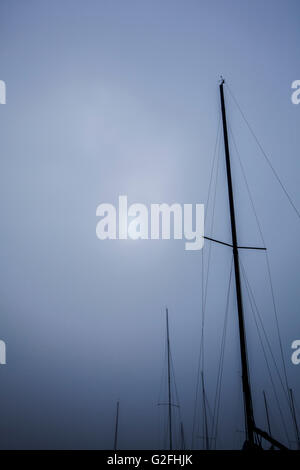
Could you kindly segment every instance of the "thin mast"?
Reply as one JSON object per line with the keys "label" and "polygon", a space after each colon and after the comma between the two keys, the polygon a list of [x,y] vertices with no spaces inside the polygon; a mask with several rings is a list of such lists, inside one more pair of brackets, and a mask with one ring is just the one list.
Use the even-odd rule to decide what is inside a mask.
{"label": "thin mast", "polygon": [[186,445],[185,440],[184,429],[182,421],[180,425],[181,439],[181,450],[186,450]]}
{"label": "thin mast", "polygon": [[172,412],[171,391],[171,368],[170,347],[169,330],[168,309],[167,307],[166,309],[166,319],[167,341],[167,350],[168,372],[168,406],[169,428],[169,449],[172,450]]}
{"label": "thin mast", "polygon": [[292,412],[293,419],[294,423],[296,437],[298,450],[300,450],[300,436],[299,431],[296,414],[294,402],[292,389],[289,389],[291,402]]}
{"label": "thin mast", "polygon": [[235,274],[236,294],[238,313],[239,330],[242,373],[242,379],[244,400],[245,416],[245,424],[246,438],[250,446],[254,447],[254,430],[255,426],[254,421],[252,399],[249,376],[246,340],[243,308],[241,282],[239,260],[235,213],[234,200],[232,182],[228,136],[226,115],[224,95],[224,82],[223,78],[220,87],[220,95],[222,115],[224,141],[226,165],[228,192],[232,238],[233,253]]}
{"label": "thin mast", "polygon": [[114,450],[117,450],[118,433],[118,429],[119,413],[119,401],[117,402],[116,415],[115,428],[114,445]]}

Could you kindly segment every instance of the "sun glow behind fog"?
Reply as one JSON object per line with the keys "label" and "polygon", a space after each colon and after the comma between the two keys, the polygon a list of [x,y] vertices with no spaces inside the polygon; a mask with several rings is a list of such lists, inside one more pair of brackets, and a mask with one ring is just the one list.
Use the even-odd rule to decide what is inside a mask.
{"label": "sun glow behind fog", "polygon": [[[177,133],[167,121],[161,121],[156,114],[149,109],[149,104],[139,99],[123,87],[96,83],[92,83],[83,95],[78,93],[78,88],[75,81],[64,96],[70,116],[75,114],[76,118],[71,131],[76,134],[77,149],[81,152],[81,158],[87,161],[91,160],[91,171],[96,171],[99,177],[99,195],[108,194],[111,200],[113,196],[124,193],[128,195],[132,202],[136,200],[143,200],[147,203],[157,203],[164,201],[171,203],[178,197],[178,188],[183,185],[180,161],[184,162],[185,145],[184,136]],[[74,96],[81,102],[78,112],[74,103]]]}

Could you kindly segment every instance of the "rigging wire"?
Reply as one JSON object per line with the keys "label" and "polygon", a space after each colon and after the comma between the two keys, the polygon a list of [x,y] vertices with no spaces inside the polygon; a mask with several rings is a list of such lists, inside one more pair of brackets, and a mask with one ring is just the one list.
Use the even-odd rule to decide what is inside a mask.
{"label": "rigging wire", "polygon": [[[267,251],[265,251],[266,261],[268,276],[269,283],[270,287],[274,313],[277,333],[279,343],[281,359],[283,368],[286,391],[285,393],[287,398],[290,410],[291,412],[291,404],[288,395],[289,386],[287,374],[286,365],[284,357],[282,340],[280,332],[278,314],[275,298],[274,286],[273,285],[269,256]],[[241,156],[239,151],[232,131],[230,127],[229,128],[232,139],[238,158],[238,159],[250,201],[255,218],[263,245],[266,246],[261,224],[259,220],[250,188],[242,161]]]}
{"label": "rigging wire", "polygon": [[299,219],[300,219],[300,213],[288,192],[279,176],[269,158],[267,154],[263,148],[259,140],[241,108],[231,89],[227,83],[226,84],[226,85],[232,98],[236,105],[248,128],[256,142],[270,168],[272,171],[277,181],[281,187],[289,202]]}
{"label": "rigging wire", "polygon": [[228,322],[229,304],[231,286],[233,266],[233,255],[232,258],[230,272],[227,293],[226,305],[224,321],[222,337],[219,364],[217,379],[217,383],[214,404],[213,416],[212,421],[212,441],[213,439],[216,447],[218,426],[220,407],[221,390],[224,364],[225,349],[227,329]]}
{"label": "rigging wire", "polygon": [[288,434],[286,425],[278,396],[271,371],[271,368],[268,359],[266,351],[262,338],[257,319],[258,318],[262,326],[262,330],[264,333],[265,339],[270,350],[273,361],[275,361],[275,366],[278,373],[276,361],[270,348],[270,343],[263,325],[261,316],[255,300],[255,298],[252,290],[243,264],[240,259],[240,264],[242,269],[242,273],[245,283],[249,301],[254,320],[258,334],[263,353],[266,363],[273,391],[277,404],[284,430],[287,440],[290,443],[289,435]]}
{"label": "rigging wire", "polygon": [[[196,393],[194,405],[193,427],[192,430],[192,443],[191,448],[194,448],[196,429],[197,412],[198,398],[199,393],[201,369],[201,364],[203,369],[204,357],[204,350],[203,346],[205,317],[205,303],[204,298],[206,297],[205,292],[207,288],[208,276],[204,284],[204,257],[203,250],[201,250],[201,269],[202,273],[201,278],[201,294],[202,311],[201,334],[200,344],[199,351],[198,364],[196,384]],[[218,170],[219,166],[220,156],[218,151],[220,143],[220,130],[221,116],[219,116],[216,139],[214,147],[213,160],[211,170],[206,207],[205,220],[206,222],[208,210],[211,198],[211,194],[216,162],[217,164],[217,168],[216,172],[218,176]],[[208,266],[210,262],[210,258],[211,246],[210,244],[208,260]],[[215,194],[217,185],[215,181]],[[214,206],[215,204],[215,195],[214,197]],[[213,213],[214,215],[214,208]]]}

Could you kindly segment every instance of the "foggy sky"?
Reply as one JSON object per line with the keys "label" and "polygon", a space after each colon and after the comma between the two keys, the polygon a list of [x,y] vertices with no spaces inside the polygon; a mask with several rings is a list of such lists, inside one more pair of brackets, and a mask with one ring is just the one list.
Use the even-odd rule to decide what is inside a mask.
{"label": "foggy sky", "polygon": [[[103,202],[117,204],[118,196],[125,194],[129,203],[206,203],[211,168],[220,114],[218,83],[222,73],[241,105],[264,148],[298,208],[300,204],[299,183],[299,137],[300,107],[291,103],[291,82],[299,78],[300,8],[299,1],[224,1],[50,0],[0,0],[0,79],[7,83],[7,104],[0,107],[1,162],[0,175],[1,235],[0,336],[7,344],[7,366],[0,366],[0,448],[112,448],[116,400],[120,400],[120,422],[119,445],[122,450],[161,447],[158,402],[165,347],[164,307],[169,306],[171,343],[183,422],[190,447],[201,325],[201,252],[184,251],[184,240],[99,240],[96,236],[96,207]],[[289,382],[299,403],[300,368],[291,364],[291,341],[300,338],[299,307],[299,242],[300,223],[258,149],[230,96],[226,91],[228,121],[237,143],[268,249]],[[205,373],[208,397],[213,401],[232,252],[228,247],[213,245],[205,325]],[[235,298],[231,289],[218,447],[240,448],[243,441],[242,396]],[[256,423],[266,429],[262,390],[269,395],[273,435],[287,444],[245,292],[245,310]],[[280,367],[280,355],[264,252],[242,252],[241,256]],[[232,151],[233,180],[235,190],[240,244],[262,244],[233,146]],[[206,235],[230,242],[224,155],[221,141],[214,233],[206,225]],[[280,386],[279,393],[291,441],[295,435]],[[196,447],[204,445],[199,436]]]}

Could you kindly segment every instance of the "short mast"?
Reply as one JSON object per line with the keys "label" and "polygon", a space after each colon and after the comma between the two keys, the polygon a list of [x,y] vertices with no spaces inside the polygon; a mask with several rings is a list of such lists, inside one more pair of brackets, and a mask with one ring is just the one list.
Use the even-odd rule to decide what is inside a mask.
{"label": "short mast", "polygon": [[170,348],[169,327],[168,312],[168,308],[166,308],[166,319],[167,341],[167,352],[168,374],[168,407],[169,429],[169,450],[172,450],[172,412],[171,391],[171,367]]}
{"label": "short mast", "polygon": [[115,428],[114,445],[114,450],[117,450],[118,436],[118,430],[119,414],[119,400],[117,403],[116,413]]}
{"label": "short mast", "polygon": [[220,86],[220,95],[222,115],[224,141],[226,164],[227,182],[230,213],[233,252],[236,290],[236,294],[238,313],[239,330],[242,373],[243,394],[244,398],[246,436],[247,444],[251,447],[255,446],[254,437],[254,430],[255,426],[254,421],[252,399],[249,375],[245,329],[244,318],[241,283],[239,260],[236,225],[234,199],[232,182],[230,158],[225,104],[224,95],[224,80],[222,79]]}

